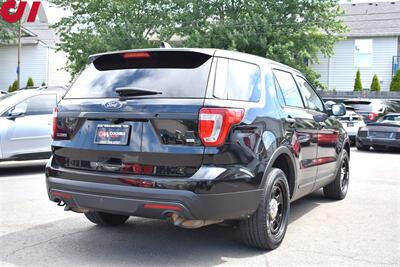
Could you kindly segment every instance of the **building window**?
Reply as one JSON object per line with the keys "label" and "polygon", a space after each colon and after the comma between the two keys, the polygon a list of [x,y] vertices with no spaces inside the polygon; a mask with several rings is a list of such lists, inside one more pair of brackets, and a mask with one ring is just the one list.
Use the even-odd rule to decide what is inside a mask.
{"label": "building window", "polygon": [[354,66],[358,68],[363,67],[372,67],[372,62],[373,44],[373,40],[371,39],[357,39],[356,41],[355,39],[354,54]]}

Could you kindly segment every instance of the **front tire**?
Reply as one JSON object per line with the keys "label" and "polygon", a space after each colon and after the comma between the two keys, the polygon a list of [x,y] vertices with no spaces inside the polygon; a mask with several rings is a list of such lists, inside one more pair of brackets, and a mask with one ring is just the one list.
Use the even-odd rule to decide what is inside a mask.
{"label": "front tire", "polygon": [[84,213],[87,219],[93,223],[98,225],[101,226],[116,226],[124,224],[128,219],[129,217],[130,216],[112,214],[108,213],[100,212],[88,212]]}
{"label": "front tire", "polygon": [[334,181],[323,188],[323,190],[325,197],[337,200],[341,200],[344,199],[347,194],[348,190],[349,182],[349,160],[348,155],[346,150],[344,150],[342,160],[340,167],[340,169]]}
{"label": "front tire", "polygon": [[244,242],[249,246],[264,249],[271,250],[276,248],[280,245],[284,238],[288,224],[290,208],[290,196],[288,183],[285,173],[279,169],[273,168],[267,176],[267,183],[258,208],[254,214],[248,219],[240,221],[240,229],[242,236]]}

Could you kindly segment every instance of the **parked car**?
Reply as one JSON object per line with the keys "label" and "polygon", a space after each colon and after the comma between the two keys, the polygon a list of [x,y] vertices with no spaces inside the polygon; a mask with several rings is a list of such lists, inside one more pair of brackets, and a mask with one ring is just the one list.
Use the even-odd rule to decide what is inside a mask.
{"label": "parked car", "polygon": [[356,113],[353,107],[346,107],[346,114],[343,116],[339,116],[338,118],[341,122],[344,128],[347,132],[350,140],[352,144],[355,144],[355,142],[358,131],[359,128],[362,127],[366,126],[366,125],[362,116]]}
{"label": "parked car", "polygon": [[0,97],[0,161],[13,160],[41,159],[50,157],[51,141],[52,113],[54,108],[61,97],[65,90],[39,90],[26,90],[8,94]]}
{"label": "parked car", "polygon": [[400,113],[390,113],[381,118],[377,123],[370,124],[365,127],[360,128],[357,135],[356,145],[359,150],[369,150],[371,146],[375,149],[400,149]]}
{"label": "parked car", "polygon": [[0,91],[0,96],[8,94],[8,92],[4,91]]}
{"label": "parked car", "polygon": [[55,111],[52,157],[46,168],[48,196],[54,202],[67,205],[65,209],[83,213],[91,222],[103,226],[114,226],[122,224],[131,216],[167,219],[179,227],[196,228],[229,220],[238,221],[245,243],[251,246],[267,249],[277,248],[284,238],[289,219],[290,203],[323,187],[325,196],[335,199],[343,199],[348,191],[350,146],[348,137],[341,123],[333,117],[346,114],[344,105],[333,105],[331,110],[326,110],[322,101],[305,77],[296,70],[265,58],[229,51],[210,49],[148,49],[101,54],[90,57],[91,63],[71,87]]}
{"label": "parked car", "polygon": [[400,112],[400,105],[399,101],[393,100],[371,99],[350,99],[343,102],[346,106],[350,106],[354,108],[357,113],[363,116],[365,123],[370,123],[378,121],[378,119],[391,112]]}

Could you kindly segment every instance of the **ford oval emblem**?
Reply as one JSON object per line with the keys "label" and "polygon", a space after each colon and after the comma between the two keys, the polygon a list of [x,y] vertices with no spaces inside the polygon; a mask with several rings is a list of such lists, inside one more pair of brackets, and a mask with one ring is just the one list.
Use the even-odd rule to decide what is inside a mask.
{"label": "ford oval emblem", "polygon": [[108,110],[118,110],[122,108],[123,107],[123,103],[119,101],[113,100],[114,101],[110,101],[104,104],[103,105],[104,108]]}

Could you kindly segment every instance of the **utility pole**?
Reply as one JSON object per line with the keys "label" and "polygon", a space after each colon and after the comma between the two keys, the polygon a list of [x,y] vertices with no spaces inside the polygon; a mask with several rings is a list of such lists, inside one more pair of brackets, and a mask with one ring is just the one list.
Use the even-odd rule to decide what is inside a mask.
{"label": "utility pole", "polygon": [[18,89],[22,88],[21,87],[21,60],[22,46],[21,42],[22,32],[22,17],[19,21],[18,25],[19,29],[18,38],[18,51],[17,72],[17,79]]}

